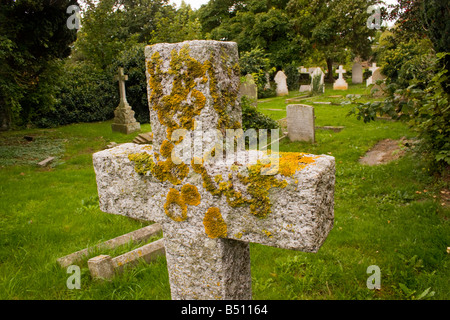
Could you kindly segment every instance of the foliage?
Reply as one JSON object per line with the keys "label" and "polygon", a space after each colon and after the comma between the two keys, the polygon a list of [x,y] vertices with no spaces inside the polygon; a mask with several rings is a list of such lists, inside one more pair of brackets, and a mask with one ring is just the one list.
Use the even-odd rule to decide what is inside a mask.
{"label": "foliage", "polygon": [[31,114],[40,111],[49,110],[55,101],[52,81],[58,66],[51,60],[67,57],[70,53],[70,45],[75,39],[77,30],[68,30],[66,23],[68,17],[66,10],[68,6],[77,4],[76,0],[39,1],[35,0],[5,0],[0,5],[0,67],[0,128],[7,129],[14,125],[27,124]]}
{"label": "foliage", "polygon": [[265,115],[257,110],[257,108],[252,105],[250,100],[244,95],[241,99],[242,115],[243,119],[242,122],[243,130],[245,131],[251,129],[276,129],[279,127],[276,121]]}
{"label": "foliage", "polygon": [[258,98],[264,98],[271,97],[276,95],[276,90],[272,89],[275,85],[274,83],[270,83],[271,88],[267,88],[267,74],[269,74],[269,82],[270,80],[270,74],[276,69],[270,69],[270,61],[267,55],[262,48],[256,47],[249,52],[245,52],[240,55],[240,60],[239,60],[241,72],[242,75],[248,74],[252,74],[256,84],[258,88]]}
{"label": "foliage", "polygon": [[438,54],[437,57],[425,71],[425,73],[433,77],[424,83],[422,76],[403,80],[408,81],[409,85],[406,89],[403,82],[393,83],[389,85],[387,90],[389,94],[384,102],[367,103],[359,105],[352,110],[351,114],[356,114],[358,118],[368,122],[375,120],[376,114],[387,114],[394,119],[404,120],[413,128],[418,131],[422,141],[421,149],[428,154],[435,165],[435,170],[443,170],[448,165],[450,165],[450,128],[448,124],[450,123],[450,97],[448,93],[449,73],[440,62],[449,54]]}
{"label": "foliage", "polygon": [[[137,44],[121,52],[113,61],[111,65],[108,69],[108,77],[112,82],[117,72],[119,67],[123,67],[126,75],[128,75],[128,81],[126,81],[126,92],[127,100],[135,113],[136,120],[141,123],[150,123],[148,102],[147,95],[147,84],[145,64],[145,56],[144,52],[145,48],[145,44]],[[114,90],[118,92],[118,83],[114,81]],[[117,100],[113,102],[117,108],[119,101]]]}
{"label": "foliage", "polygon": [[64,66],[64,74],[59,79],[59,90],[58,101],[52,111],[44,113],[34,119],[35,124],[41,127],[52,127],[80,122],[89,122],[109,120],[114,116],[113,112],[115,107],[113,103],[118,104],[118,90],[113,85],[112,79],[103,71],[88,61],[74,62],[68,60]]}
{"label": "foliage", "polygon": [[294,91],[299,89],[300,79],[300,74],[298,70],[298,67],[292,64],[285,66],[284,71],[286,75],[287,79],[286,80],[288,88],[290,91]]}

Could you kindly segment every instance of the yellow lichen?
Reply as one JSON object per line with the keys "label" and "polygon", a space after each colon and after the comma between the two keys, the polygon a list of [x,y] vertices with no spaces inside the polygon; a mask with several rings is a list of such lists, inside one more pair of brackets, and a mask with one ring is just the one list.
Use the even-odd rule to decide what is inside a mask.
{"label": "yellow lichen", "polygon": [[183,201],[187,204],[193,206],[197,206],[200,204],[201,200],[201,196],[198,191],[197,187],[189,184],[185,184],[181,189],[181,196]]}
{"label": "yellow lichen", "polygon": [[[179,222],[185,221],[187,218],[187,206],[178,190],[171,188],[167,196],[166,201],[164,208],[166,215],[174,221]],[[177,209],[180,211],[176,212],[176,210]]]}
{"label": "yellow lichen", "polygon": [[213,239],[222,238],[227,238],[227,226],[222,216],[219,208],[213,207],[214,208],[209,208],[203,220],[204,228],[205,226],[205,231],[208,236]]}

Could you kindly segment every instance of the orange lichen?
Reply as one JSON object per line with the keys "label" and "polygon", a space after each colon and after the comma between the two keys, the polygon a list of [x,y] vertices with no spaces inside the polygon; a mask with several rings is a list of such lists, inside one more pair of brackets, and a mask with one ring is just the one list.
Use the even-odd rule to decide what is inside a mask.
{"label": "orange lichen", "polygon": [[197,206],[200,204],[201,200],[201,196],[198,191],[197,187],[189,184],[187,184],[182,187],[181,192],[181,196],[183,201],[187,204],[193,206]]}
{"label": "orange lichen", "polygon": [[213,239],[222,238],[227,238],[227,226],[222,216],[219,208],[213,207],[214,208],[209,208],[203,220],[203,223],[205,227],[205,231],[208,236]]}
{"label": "orange lichen", "polygon": [[[178,190],[171,188],[168,193],[164,207],[165,212],[167,216],[176,222],[181,222],[187,220],[187,206]],[[175,210],[177,208],[182,211],[177,213]]]}

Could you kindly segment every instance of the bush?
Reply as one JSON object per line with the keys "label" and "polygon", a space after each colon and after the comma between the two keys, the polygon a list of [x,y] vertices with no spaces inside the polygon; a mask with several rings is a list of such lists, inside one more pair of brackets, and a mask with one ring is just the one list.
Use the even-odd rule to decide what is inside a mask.
{"label": "bush", "polygon": [[278,123],[274,120],[258,111],[256,107],[253,106],[248,98],[244,96],[241,100],[242,111],[243,121],[243,130],[245,131],[251,129],[275,129],[279,128]]}
{"label": "bush", "polygon": [[57,102],[53,110],[42,115],[33,121],[38,127],[52,127],[74,123],[83,122],[87,122],[104,121],[113,118],[114,114],[113,112],[119,101],[118,92],[108,74],[88,62],[83,61],[79,62],[75,62],[68,60],[64,66],[64,73],[59,80],[59,92],[57,96]]}
{"label": "bush", "polygon": [[429,157],[435,171],[443,171],[450,163],[450,106],[449,81],[449,74],[442,62],[446,59],[449,53],[441,53],[436,56],[434,60],[429,61],[429,66],[424,73],[433,75],[430,80],[424,82],[421,74],[420,79],[412,79],[408,82],[409,86],[404,89],[404,81],[390,83],[387,88],[389,94],[385,101],[372,103],[360,104],[353,109],[349,114],[354,114],[365,122],[374,121],[377,114],[386,114],[390,116],[394,119],[406,121],[410,126],[418,132],[421,139],[419,150],[422,154]]}

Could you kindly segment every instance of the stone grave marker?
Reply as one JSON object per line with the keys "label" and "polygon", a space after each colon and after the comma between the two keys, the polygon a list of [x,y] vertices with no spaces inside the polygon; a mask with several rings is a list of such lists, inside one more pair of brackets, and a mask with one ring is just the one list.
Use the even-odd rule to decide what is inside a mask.
{"label": "stone grave marker", "polygon": [[114,112],[115,116],[112,126],[112,132],[120,132],[125,134],[129,134],[140,130],[140,123],[136,122],[135,117],[134,118],[135,113],[132,109],[128,102],[126,98],[125,81],[128,81],[128,76],[124,74],[124,68],[119,68],[118,74],[114,79],[119,82],[120,101],[119,105]]}
{"label": "stone grave marker", "polygon": [[[373,83],[374,85],[371,90],[371,93],[376,97],[380,97],[384,95],[384,90],[386,89],[386,85],[383,81],[387,78],[381,73],[381,69],[379,68],[375,70],[372,76]],[[378,81],[382,79],[383,83],[377,84],[377,80]]]}
{"label": "stone grave marker", "polygon": [[380,69],[378,68],[376,63],[373,63],[371,68],[370,66],[369,69],[372,73],[372,74],[366,81],[366,86],[368,87],[370,85],[374,84],[373,77],[374,72],[378,69]]}
{"label": "stone grave marker", "polygon": [[257,106],[258,93],[258,89],[253,77],[251,74],[247,74],[245,78],[245,82],[241,83],[240,91],[241,97],[243,96],[247,96],[255,107]]}
{"label": "stone grave marker", "polygon": [[317,67],[312,71],[311,78],[311,92],[317,94],[325,93],[325,85],[324,81],[325,75],[321,68]]}
{"label": "stone grave marker", "polygon": [[287,77],[284,72],[280,70],[281,71],[278,71],[274,79],[277,85],[276,92],[277,92],[277,96],[282,96],[289,95],[289,93],[287,85]]}
{"label": "stone grave marker", "polygon": [[287,124],[288,136],[291,141],[305,141],[315,143],[315,121],[314,108],[311,106],[299,104],[295,105],[288,105],[286,109],[287,113]]}
{"label": "stone grave marker", "polygon": [[348,90],[348,85],[346,81],[343,76],[344,73],[346,73],[346,70],[342,68],[344,67],[341,65],[340,65],[338,70],[335,72],[339,74],[339,77],[335,82],[333,86],[333,89],[336,90]]}
{"label": "stone grave marker", "polygon": [[[249,243],[253,242],[275,247],[317,253],[333,226],[334,212],[335,158],[325,155],[317,156],[300,153],[278,153],[273,150],[269,157],[278,160],[275,170],[264,160],[250,166],[245,160],[251,151],[237,152],[232,163],[225,162],[214,141],[203,139],[201,153],[205,156],[182,162],[171,153],[181,140],[174,129],[182,129],[194,135],[208,130],[223,132],[241,126],[242,113],[239,101],[240,87],[237,44],[233,42],[205,41],[189,41],[175,44],[158,44],[145,48],[150,114],[154,134],[153,149],[143,145],[125,144],[93,155],[101,211],[157,222],[162,226],[172,299],[252,299]],[[259,146],[267,144],[267,139],[262,139]],[[215,160],[211,160],[213,152]]]}
{"label": "stone grave marker", "polygon": [[355,84],[359,84],[363,83],[363,69],[361,64],[357,62],[353,64],[352,71],[352,83]]}
{"label": "stone grave marker", "polygon": [[[309,72],[305,67],[301,66],[298,70],[302,77],[306,77],[307,74],[309,80],[311,78],[311,74]],[[299,92],[311,92],[311,85],[309,84],[301,84],[299,90]]]}

